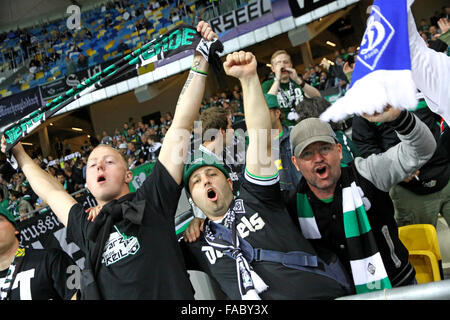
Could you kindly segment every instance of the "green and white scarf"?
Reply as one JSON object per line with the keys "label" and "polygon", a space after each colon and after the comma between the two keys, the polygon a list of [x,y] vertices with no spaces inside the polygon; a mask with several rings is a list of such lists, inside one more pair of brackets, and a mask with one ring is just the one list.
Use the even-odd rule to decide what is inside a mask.
{"label": "green and white scarf", "polygon": [[[392,288],[390,281],[388,277],[371,228],[366,212],[362,198],[364,195],[361,188],[357,186],[356,182],[349,179],[345,179],[343,175],[342,203],[343,207],[343,220],[345,233],[353,280],[355,285],[355,289],[357,294]],[[322,239],[313,211],[306,194],[301,193],[297,193],[297,214],[303,235],[308,239]],[[348,180],[346,184],[344,180]]]}

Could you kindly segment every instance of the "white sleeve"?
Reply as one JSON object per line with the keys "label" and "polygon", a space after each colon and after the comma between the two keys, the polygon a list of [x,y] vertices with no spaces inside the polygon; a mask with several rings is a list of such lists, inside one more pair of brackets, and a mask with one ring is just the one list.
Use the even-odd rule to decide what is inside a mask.
{"label": "white sleeve", "polygon": [[443,53],[439,53],[427,47],[425,42],[418,33],[411,10],[412,9],[408,9],[408,18],[409,38],[412,72],[413,79],[417,87],[423,94],[429,108],[434,112],[442,116],[447,123],[450,123],[450,58]]}

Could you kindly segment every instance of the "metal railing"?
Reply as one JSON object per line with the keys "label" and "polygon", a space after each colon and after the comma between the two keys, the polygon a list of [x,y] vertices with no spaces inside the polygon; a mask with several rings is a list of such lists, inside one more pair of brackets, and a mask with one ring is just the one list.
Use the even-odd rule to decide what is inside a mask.
{"label": "metal railing", "polygon": [[450,300],[450,279],[440,281],[401,287],[368,293],[348,296],[338,298],[335,300]]}

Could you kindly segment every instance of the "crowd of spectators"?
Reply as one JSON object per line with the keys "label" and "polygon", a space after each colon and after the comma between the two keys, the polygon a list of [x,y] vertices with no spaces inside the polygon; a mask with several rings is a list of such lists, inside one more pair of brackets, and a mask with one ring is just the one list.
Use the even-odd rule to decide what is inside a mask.
{"label": "crowd of spectators", "polygon": [[[158,156],[164,137],[172,122],[172,113],[166,113],[158,119],[152,119],[147,122],[141,121],[136,121],[132,118],[123,124],[122,128],[116,128],[111,132],[103,131],[101,135],[86,141],[79,152],[74,153],[69,147],[58,140],[55,147],[56,157],[43,158],[40,149],[34,150],[33,157],[37,163],[47,170],[61,182],[70,194],[85,188],[85,167],[88,154],[98,143],[107,144],[119,150],[125,157],[131,170],[142,164],[151,161],[155,161]],[[344,63],[354,63],[357,53],[356,45],[334,51],[333,61],[324,58],[320,64],[311,64],[306,66],[304,70],[299,72],[299,76],[307,83],[321,91],[333,88],[339,88],[339,94],[345,94],[346,89],[350,82],[351,75],[344,72]],[[34,193],[21,172],[15,172],[11,174],[3,173],[0,182],[0,205],[6,207],[17,216],[25,216],[29,212],[40,208],[45,205]],[[219,91],[202,100],[201,112],[211,107],[219,107],[226,110],[233,126],[244,120],[244,114],[241,88],[237,85],[232,88]],[[441,17],[448,17],[450,13],[450,7],[442,7],[442,13],[437,13],[428,20],[422,19],[418,27],[421,35],[429,46],[438,40],[439,36],[447,31],[438,26],[438,22]],[[38,48],[42,46],[47,49],[60,41],[73,41],[74,52],[78,50],[76,43],[86,37],[93,37],[87,28],[75,33],[52,31],[50,37],[41,44],[39,43],[32,48]],[[16,80],[18,84],[30,80],[30,75],[34,74],[39,70],[45,69],[46,61],[58,61],[59,55],[54,51],[41,56],[36,49],[25,79],[21,74]],[[88,64],[88,57],[79,51],[75,62],[68,54],[64,58],[68,74],[81,68],[85,68]],[[171,0],[162,0],[149,3],[146,8],[142,3],[130,12],[131,16],[141,15],[147,10],[154,10],[161,6],[169,5]],[[19,37],[25,45],[35,43],[25,29],[0,35],[0,39],[7,37]],[[127,7],[127,0],[110,1],[100,10],[108,10],[113,8],[119,10]],[[181,16],[185,13],[191,13],[186,5],[183,10],[179,9],[171,11],[171,17]],[[128,47],[121,41],[122,50]],[[42,32],[46,33],[44,24]],[[110,23],[105,19],[105,25]],[[137,31],[142,27],[136,26]],[[150,27],[144,24],[144,28]],[[269,78],[274,76],[270,73]]]}
{"label": "crowd of spectators", "polygon": [[[125,122],[121,128],[116,128],[110,132],[103,130],[101,134],[86,140],[80,151],[72,150],[69,144],[56,138],[54,144],[55,156],[43,157],[40,147],[35,147],[31,152],[32,158],[43,168],[52,174],[65,188],[70,194],[85,188],[85,181],[86,163],[88,155],[97,144],[107,144],[119,150],[127,161],[130,170],[148,162],[156,161],[166,133],[172,123],[173,115],[168,111],[158,119],[150,119],[147,123],[141,120],[137,121],[131,117]],[[16,216],[24,219],[30,216],[29,212],[43,207],[47,205],[41,201],[31,189],[22,172],[9,171],[4,167],[0,172],[1,177],[0,184],[2,191],[0,203]],[[214,106],[226,109],[233,124],[244,121],[242,93],[241,89],[237,84],[232,90],[219,91],[202,101],[202,111]]]}
{"label": "crowd of spectators", "polygon": [[[17,60],[25,62],[25,69],[16,73],[13,84],[19,86],[37,79],[35,75],[39,72],[48,72],[53,65],[65,66],[65,74],[71,74],[87,68],[92,62],[87,52],[80,47],[80,43],[93,38],[93,31],[83,24],[81,29],[68,29],[65,23],[59,24],[55,30],[47,21],[37,28],[39,32],[32,31],[35,27],[24,29],[11,30],[0,34],[0,41],[8,39],[18,39],[18,46],[6,49],[4,57],[7,63],[0,63],[0,72],[8,70],[16,70],[20,65]],[[170,19],[172,23],[176,23],[188,15],[193,18],[195,17],[190,7],[182,1],[172,0],[162,0],[136,4],[133,8],[129,6],[137,1],[130,0],[115,0],[103,4],[100,8],[94,9],[104,13],[108,10],[110,14],[105,17],[103,23],[96,28],[112,29],[119,23],[129,20],[135,20],[133,32],[153,29],[156,22],[147,14],[151,11],[170,5],[177,4],[177,6],[172,7],[170,13]],[[121,53],[131,48],[119,38],[117,49]],[[141,40],[149,40],[150,36],[145,33],[141,36]],[[69,49],[61,51],[62,44],[69,44]],[[118,16],[122,16],[120,22],[114,19]]]}
{"label": "crowd of spectators", "polygon": [[434,15],[427,19],[421,19],[417,26],[419,33],[429,47],[433,48],[437,51],[443,51],[447,49],[447,47],[443,41],[439,39],[446,31],[441,19],[444,18],[450,21],[450,6],[445,6],[441,8],[441,12],[435,11]]}

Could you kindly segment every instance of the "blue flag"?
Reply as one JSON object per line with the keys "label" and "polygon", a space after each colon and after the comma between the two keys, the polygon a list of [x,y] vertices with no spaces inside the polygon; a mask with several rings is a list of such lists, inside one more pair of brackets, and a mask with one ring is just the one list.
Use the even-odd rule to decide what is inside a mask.
{"label": "blue flag", "polygon": [[385,106],[390,105],[397,108],[406,109],[414,108],[417,104],[416,93],[416,88],[412,78],[407,15],[407,0],[375,0],[371,9],[371,13],[367,22],[367,26],[361,42],[352,76],[351,85],[345,96],[339,99],[320,116],[323,121],[338,121],[349,115],[367,113],[382,112]]}

